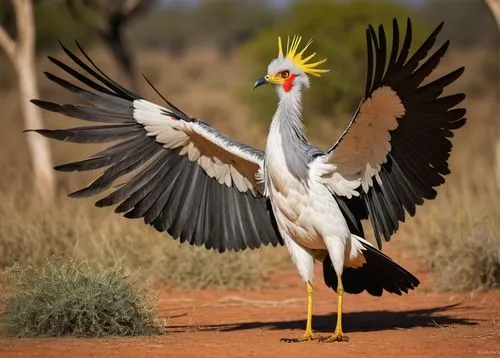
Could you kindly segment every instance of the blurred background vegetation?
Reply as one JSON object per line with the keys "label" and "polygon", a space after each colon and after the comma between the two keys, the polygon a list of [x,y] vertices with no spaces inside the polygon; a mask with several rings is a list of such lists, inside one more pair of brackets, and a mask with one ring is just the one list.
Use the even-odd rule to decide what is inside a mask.
{"label": "blurred background vegetation", "polygon": [[[306,93],[304,107],[309,139],[325,149],[332,144],[354,112],[364,91],[366,66],[365,29],[368,24],[385,25],[389,39],[392,35],[391,20],[396,17],[404,29],[407,16],[412,18],[416,45],[442,21],[446,23],[440,42],[451,39],[451,50],[437,74],[443,74],[461,66],[466,66],[465,74],[453,89],[467,93],[468,124],[457,136],[451,160],[452,173],[436,201],[419,208],[417,217],[402,227],[395,241],[402,242],[434,270],[437,286],[446,289],[475,289],[500,286],[500,213],[495,199],[499,194],[491,177],[495,123],[498,119],[499,79],[499,38],[494,19],[481,0],[451,1],[441,0],[263,1],[238,1],[226,0],[186,1],[174,0],[157,2],[125,27],[125,34],[139,72],[148,76],[167,98],[191,115],[209,122],[222,132],[260,148],[265,144],[265,134],[276,104],[276,97],[270,88],[254,92],[252,88],[255,77],[265,74],[268,62],[277,54],[276,37],[297,34],[314,39],[314,49],[319,56],[328,58],[327,64],[331,71],[320,79],[313,78],[311,89]],[[32,201],[29,160],[23,137],[15,74],[0,50],[0,105],[2,109],[0,199],[0,265],[7,265],[17,260],[33,264],[41,263],[47,255],[66,255],[85,259],[96,265],[108,266],[120,259],[130,270],[142,266],[149,278],[162,280],[176,287],[241,287],[261,284],[269,271],[286,264],[288,258],[284,250],[270,249],[263,252],[221,256],[217,254],[184,247],[138,222],[130,222],[108,211],[93,209],[91,201],[74,201],[65,197],[66,193],[86,184],[93,176],[85,174],[58,174],[59,197],[52,207],[41,207]],[[114,77],[122,76],[107,48],[96,34],[69,13],[66,1],[38,0],[35,5],[39,83],[42,98],[57,98],[59,102],[71,101],[71,96],[42,78],[42,71],[54,70],[45,57],[49,54],[62,59],[57,40],[72,47],[75,39],[85,46],[99,65]],[[96,149],[52,142],[54,161],[60,163],[84,157]],[[14,36],[13,11],[9,1],[0,1],[0,21]],[[73,126],[75,121],[44,112],[47,127]],[[159,101],[141,80],[136,90],[148,99]],[[91,23],[100,21],[100,13],[89,11],[86,15]],[[462,270],[442,270],[443,261]],[[484,262],[488,262],[487,274],[479,272]]]}

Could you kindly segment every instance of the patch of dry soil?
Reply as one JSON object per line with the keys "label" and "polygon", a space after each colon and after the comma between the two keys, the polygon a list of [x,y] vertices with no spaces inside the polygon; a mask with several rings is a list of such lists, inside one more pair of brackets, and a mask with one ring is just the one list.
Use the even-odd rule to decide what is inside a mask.
{"label": "patch of dry soil", "polygon": [[[160,315],[168,319],[168,332],[164,336],[133,338],[81,339],[69,338],[20,339],[0,337],[0,357],[9,357],[218,357],[322,357],[326,356],[363,357],[369,356],[400,357],[416,356],[429,357],[455,357],[500,356],[500,292],[476,293],[433,293],[428,290],[432,284],[426,274],[414,262],[407,263],[407,267],[422,280],[422,284],[416,291],[402,297],[385,294],[379,299],[365,294],[344,296],[344,330],[351,340],[347,343],[319,343],[315,341],[299,343],[281,343],[280,338],[301,337],[305,324],[306,307],[305,290],[294,270],[273,274],[270,280],[280,283],[278,288],[255,291],[174,291],[158,287]],[[335,325],[336,296],[322,284],[321,269],[317,267],[317,282],[315,286],[313,327],[318,335],[330,335]]]}

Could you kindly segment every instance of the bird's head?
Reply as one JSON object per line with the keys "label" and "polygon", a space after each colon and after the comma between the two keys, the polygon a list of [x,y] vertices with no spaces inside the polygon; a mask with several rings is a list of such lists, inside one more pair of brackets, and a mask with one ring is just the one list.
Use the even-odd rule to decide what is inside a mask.
{"label": "bird's head", "polygon": [[306,51],[313,41],[310,40],[300,51],[299,48],[302,38],[299,36],[294,36],[291,41],[287,38],[286,53],[283,52],[282,40],[278,36],[278,57],[272,60],[268,67],[267,75],[258,79],[253,86],[255,88],[264,84],[271,84],[275,85],[279,94],[292,92],[292,90],[299,91],[304,88],[309,88],[309,75],[320,77],[322,73],[328,72],[330,70],[317,68],[327,60],[323,59],[315,62],[310,62],[316,54],[305,55]]}

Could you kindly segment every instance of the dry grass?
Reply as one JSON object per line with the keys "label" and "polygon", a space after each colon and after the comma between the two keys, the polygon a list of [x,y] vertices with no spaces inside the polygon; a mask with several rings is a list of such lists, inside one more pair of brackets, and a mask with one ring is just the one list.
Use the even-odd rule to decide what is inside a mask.
{"label": "dry grass", "polygon": [[145,335],[159,333],[155,306],[150,303],[151,297],[140,285],[137,275],[126,274],[123,268],[118,265],[97,271],[90,268],[87,264],[55,257],[51,257],[40,267],[16,264],[7,269],[4,276],[13,287],[13,292],[7,299],[1,321],[5,333],[10,336],[27,337],[52,336],[86,336],[91,337]]}
{"label": "dry grass", "polygon": [[440,228],[431,236],[426,244],[429,254],[428,261],[437,280],[437,289],[441,290],[464,291],[500,288],[500,227],[498,223],[500,216],[496,213],[464,213],[459,210],[455,210],[450,213],[448,220],[443,222]]}

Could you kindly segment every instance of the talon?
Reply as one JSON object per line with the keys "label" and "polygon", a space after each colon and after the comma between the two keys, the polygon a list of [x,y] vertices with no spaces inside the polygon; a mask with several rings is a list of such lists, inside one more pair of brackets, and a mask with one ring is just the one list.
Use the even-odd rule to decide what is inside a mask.
{"label": "talon", "polygon": [[315,337],[312,331],[306,331],[302,337],[300,338],[282,338],[281,337],[280,342],[289,343],[295,343],[309,341],[315,340],[319,339]]}
{"label": "talon", "polygon": [[335,332],[332,336],[328,337],[322,337],[318,340],[321,342],[327,343],[336,342],[347,342],[350,340],[349,339],[344,333],[340,331],[341,332]]}
{"label": "talon", "polygon": [[301,339],[301,341],[304,341],[315,340],[316,338],[312,332],[308,333],[305,333]]}

